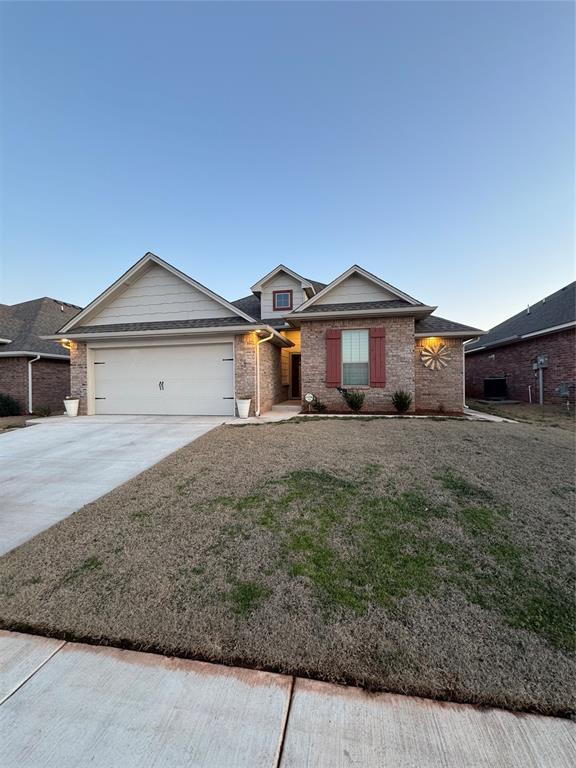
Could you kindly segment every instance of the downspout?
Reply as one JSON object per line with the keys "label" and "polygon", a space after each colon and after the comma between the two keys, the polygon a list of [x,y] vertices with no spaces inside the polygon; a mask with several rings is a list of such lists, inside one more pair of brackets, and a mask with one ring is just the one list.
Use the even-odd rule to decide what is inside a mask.
{"label": "downspout", "polygon": [[28,410],[31,415],[33,412],[33,394],[32,371],[32,364],[38,361],[42,357],[38,354],[36,357],[28,361]]}
{"label": "downspout", "polygon": [[257,340],[256,345],[256,405],[255,414],[258,418],[260,415],[260,359],[259,348],[262,343],[269,341],[274,337],[274,332],[271,332],[267,337]]}

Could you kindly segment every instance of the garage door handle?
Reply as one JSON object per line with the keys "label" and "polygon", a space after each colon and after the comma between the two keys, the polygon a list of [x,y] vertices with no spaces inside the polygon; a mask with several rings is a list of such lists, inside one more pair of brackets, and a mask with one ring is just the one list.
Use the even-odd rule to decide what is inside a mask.
{"label": "garage door handle", "polygon": [[164,381],[159,381],[159,389],[162,391],[164,391]]}

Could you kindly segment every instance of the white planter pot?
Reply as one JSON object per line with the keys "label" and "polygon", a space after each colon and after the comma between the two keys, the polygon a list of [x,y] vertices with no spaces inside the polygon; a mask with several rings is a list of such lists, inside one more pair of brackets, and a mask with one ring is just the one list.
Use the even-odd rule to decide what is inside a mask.
{"label": "white planter pot", "polygon": [[66,408],[66,414],[71,417],[75,417],[78,415],[79,403],[79,399],[70,399],[68,400],[64,400],[65,410]]}
{"label": "white planter pot", "polygon": [[236,401],[238,413],[238,416],[243,419],[248,418],[249,414],[251,399],[239,399]]}

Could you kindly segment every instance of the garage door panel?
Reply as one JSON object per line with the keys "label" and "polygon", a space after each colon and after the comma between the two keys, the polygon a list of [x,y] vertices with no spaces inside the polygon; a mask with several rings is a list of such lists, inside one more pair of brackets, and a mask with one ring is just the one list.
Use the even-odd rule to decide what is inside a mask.
{"label": "garage door panel", "polygon": [[234,415],[232,343],[216,344],[114,348],[94,350],[95,409],[97,414],[217,415]]}

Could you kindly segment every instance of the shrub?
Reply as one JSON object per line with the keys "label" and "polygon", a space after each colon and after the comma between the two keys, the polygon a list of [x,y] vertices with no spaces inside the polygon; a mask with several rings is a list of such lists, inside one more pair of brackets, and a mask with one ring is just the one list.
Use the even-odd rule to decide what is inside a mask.
{"label": "shrub", "polygon": [[366,395],[362,392],[357,390],[352,390],[344,388],[338,388],[338,390],[348,406],[354,413],[358,413],[362,409]]}
{"label": "shrub", "polygon": [[404,413],[408,411],[412,403],[412,397],[410,393],[404,390],[396,390],[392,397],[392,402],[396,411],[400,413]]}
{"label": "shrub", "polygon": [[312,403],[311,402],[311,407],[315,412],[320,413],[325,413],[327,410],[327,405],[318,399],[316,397]]}
{"label": "shrub", "polygon": [[15,416],[20,415],[20,407],[17,401],[12,397],[6,394],[0,393],[0,417],[11,416]]}
{"label": "shrub", "polygon": [[44,417],[48,417],[51,415],[52,411],[50,406],[45,405],[43,406],[38,406],[34,411],[34,415],[41,418]]}

